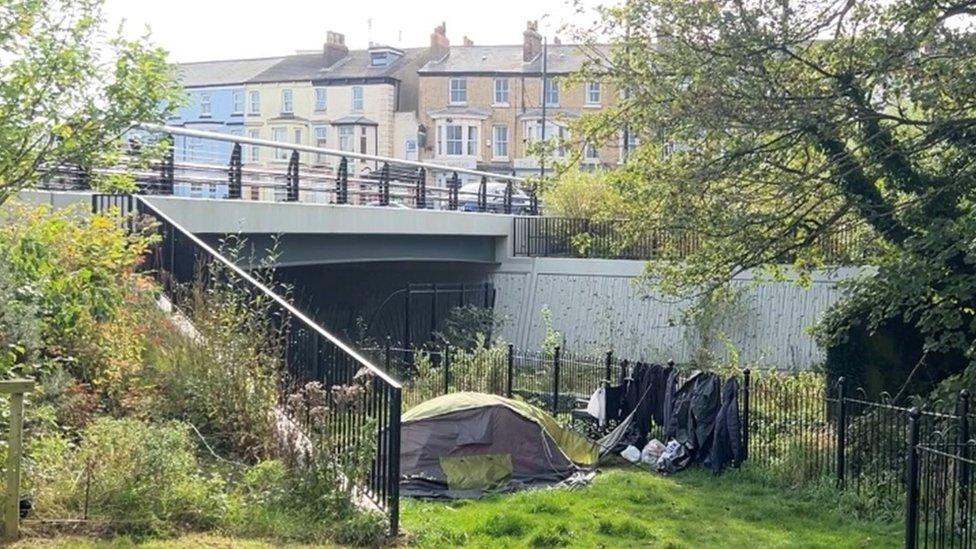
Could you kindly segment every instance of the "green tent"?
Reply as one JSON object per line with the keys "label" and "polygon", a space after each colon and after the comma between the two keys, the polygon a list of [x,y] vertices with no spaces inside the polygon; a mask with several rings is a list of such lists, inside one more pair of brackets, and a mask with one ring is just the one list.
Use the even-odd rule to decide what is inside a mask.
{"label": "green tent", "polygon": [[527,403],[489,394],[462,392],[442,396],[425,402],[403,414],[401,432],[401,493],[405,495],[436,497],[475,497],[487,490],[559,482],[581,469],[595,467],[598,457],[598,447],[585,438],[563,427],[550,415]]}

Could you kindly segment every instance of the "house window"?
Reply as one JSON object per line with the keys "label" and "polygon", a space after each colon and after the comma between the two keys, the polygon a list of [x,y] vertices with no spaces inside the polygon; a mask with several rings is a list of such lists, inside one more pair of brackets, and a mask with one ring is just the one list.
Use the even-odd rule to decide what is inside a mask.
{"label": "house window", "polygon": [[478,132],[478,126],[468,126],[467,129],[468,138],[467,141],[467,150],[466,154],[469,156],[477,156]]}
{"label": "house window", "polygon": [[[314,134],[314,146],[321,148],[327,148],[328,144],[328,126],[315,126],[313,130]],[[326,159],[326,155],[319,153],[315,156],[318,162],[324,162]]]}
{"label": "house window", "polygon": [[388,57],[387,52],[372,52],[371,55],[371,66],[386,66],[388,63]]}
{"label": "house window", "polygon": [[449,82],[449,102],[452,104],[465,104],[467,99],[466,78],[451,78]]}
{"label": "house window", "polygon": [[558,84],[551,76],[545,79],[544,94],[544,99],[547,106],[558,106],[559,102],[559,91]]}
{"label": "house window", "polygon": [[[564,157],[566,152],[565,143],[569,138],[569,132],[567,128],[551,122],[547,122],[545,126],[545,141],[555,140],[554,144],[556,148],[553,154],[558,157]],[[539,120],[526,122],[525,129],[526,140],[531,143],[542,139],[542,126]]]}
{"label": "house window", "polygon": [[493,152],[493,158],[504,159],[508,158],[508,125],[495,125],[493,128],[492,142]]}
{"label": "house window", "polygon": [[[287,139],[287,130],[284,128],[272,128],[272,140],[276,142],[285,142]],[[281,148],[275,148],[275,159],[280,160],[288,160],[288,150]]]}
{"label": "house window", "polygon": [[353,86],[352,91],[352,110],[355,112],[359,112],[363,111],[364,106],[363,91],[363,86]]}
{"label": "house window", "polygon": [[[260,147],[257,145],[251,145],[249,157],[250,157],[250,161],[255,162],[259,161],[260,155]],[[255,139],[260,139],[260,130],[256,129],[249,129],[248,132],[248,137]]]}
{"label": "house window", "polygon": [[446,137],[445,144],[446,155],[451,155],[460,156],[463,152],[463,127],[459,125],[447,125],[445,128],[445,133]]}
{"label": "house window", "polygon": [[260,114],[260,92],[256,90],[249,91],[249,114]]}
{"label": "house window", "polygon": [[294,143],[298,145],[302,145],[302,130],[300,129],[295,129],[294,132]]}
{"label": "house window", "polygon": [[211,97],[209,93],[202,93],[200,97],[200,112],[201,117],[211,117]]}
{"label": "house window", "polygon": [[590,162],[598,162],[599,158],[597,149],[592,143],[586,143],[584,151],[584,160]]}
{"label": "house window", "polygon": [[346,151],[353,152],[353,126],[339,126],[338,130],[339,150]]}
{"label": "house window", "polygon": [[367,154],[368,150],[367,127],[360,127],[360,154]]}
{"label": "house window", "polygon": [[509,79],[494,79],[494,94],[493,103],[499,105],[507,105],[509,102]]}
{"label": "house window", "polygon": [[588,82],[586,85],[586,104],[591,105],[599,105],[601,102],[601,86],[600,82]]}
{"label": "house window", "polygon": [[621,160],[625,162],[630,155],[639,145],[640,141],[638,135],[634,132],[625,132],[621,134]]}
{"label": "house window", "polygon": [[289,89],[283,89],[281,97],[281,112],[284,114],[290,114],[294,112],[293,97],[293,90]]}
{"label": "house window", "polygon": [[244,93],[241,89],[233,92],[232,98],[233,102],[233,114],[243,114],[244,110]]}
{"label": "house window", "polygon": [[326,88],[322,87],[316,87],[315,90],[315,111],[326,111],[327,107],[327,92]]}

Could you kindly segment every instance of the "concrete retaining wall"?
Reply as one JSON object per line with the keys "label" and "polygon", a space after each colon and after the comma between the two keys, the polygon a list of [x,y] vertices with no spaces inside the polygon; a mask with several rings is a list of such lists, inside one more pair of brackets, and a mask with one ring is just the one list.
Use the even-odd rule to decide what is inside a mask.
{"label": "concrete retaining wall", "polygon": [[724,356],[728,347],[716,333],[724,332],[744,363],[760,363],[782,369],[807,369],[822,360],[823,354],[807,331],[842,294],[836,282],[857,275],[857,269],[846,269],[817,273],[809,290],[788,282],[757,284],[749,274],[738,279],[734,283],[744,291],[737,304],[723,311],[723,321],[711,337],[703,340],[696,328],[683,324],[683,312],[690,303],[666,298],[651,291],[637,280],[644,270],[644,262],[544,258],[522,259],[510,258],[491,276],[498,289],[497,310],[509,319],[502,331],[505,338],[521,347],[538,349],[546,334],[542,310],[550,310],[552,329],[561,333],[566,348],[579,352],[604,353],[609,341],[619,356],[636,359],[690,361],[705,343],[712,353]]}

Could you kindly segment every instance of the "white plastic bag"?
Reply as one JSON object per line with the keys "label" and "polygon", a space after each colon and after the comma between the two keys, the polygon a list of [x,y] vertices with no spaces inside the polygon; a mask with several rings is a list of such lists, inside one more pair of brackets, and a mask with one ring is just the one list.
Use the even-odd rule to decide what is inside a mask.
{"label": "white plastic bag", "polygon": [[641,462],[642,462],[648,465],[655,465],[658,459],[663,453],[665,450],[665,445],[657,439],[651,439],[645,446],[641,453]]}
{"label": "white plastic bag", "polygon": [[628,461],[635,464],[639,462],[641,458],[641,451],[632,445],[628,445],[625,450],[621,452],[621,456]]}

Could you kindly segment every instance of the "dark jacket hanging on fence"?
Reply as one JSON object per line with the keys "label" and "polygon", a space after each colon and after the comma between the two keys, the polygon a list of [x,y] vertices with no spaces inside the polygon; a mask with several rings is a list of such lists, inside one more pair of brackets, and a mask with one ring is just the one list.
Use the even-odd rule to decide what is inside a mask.
{"label": "dark jacket hanging on fence", "polygon": [[667,389],[667,381],[672,371],[672,367],[666,367],[659,364],[650,364],[638,363],[634,366],[629,382],[626,386],[626,392],[624,400],[624,415],[634,412],[632,423],[636,435],[634,444],[641,449],[646,443],[648,434],[652,425],[652,421],[658,425],[664,425],[665,407],[668,400]]}
{"label": "dark jacket hanging on fence", "polygon": [[704,463],[712,472],[717,474],[729,464],[738,465],[742,462],[741,429],[738,407],[738,382],[734,377],[727,380],[722,388],[721,405],[716,418],[711,448]]}

